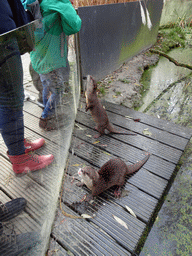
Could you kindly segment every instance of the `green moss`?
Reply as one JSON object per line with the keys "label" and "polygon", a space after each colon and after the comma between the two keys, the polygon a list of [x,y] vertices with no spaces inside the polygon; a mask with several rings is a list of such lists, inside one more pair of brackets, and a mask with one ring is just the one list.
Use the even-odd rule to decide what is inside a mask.
{"label": "green moss", "polygon": [[153,26],[152,30],[149,30],[147,26],[142,25],[136,36],[133,41],[134,42],[127,42],[127,39],[125,38],[122,43],[121,50],[119,58],[119,64],[123,62],[127,61],[127,59],[132,57],[138,53],[145,47],[146,47],[150,44],[154,44],[156,40],[154,38],[154,34],[157,34],[159,24],[155,25],[157,26]]}
{"label": "green moss", "polygon": [[177,185],[173,193],[169,194],[167,197],[168,203],[166,203],[167,211],[171,217],[171,222],[166,227],[167,231],[162,233],[167,235],[165,238],[176,242],[176,252],[178,256],[186,255],[187,256],[192,254],[192,231],[191,227],[192,221],[192,207],[191,203],[192,187],[192,180],[190,175],[180,175],[177,179]]}
{"label": "green moss", "polygon": [[99,91],[104,97],[106,95],[106,91],[105,86],[101,86],[99,89]]}
{"label": "green moss", "polygon": [[129,84],[131,82],[129,80],[125,79],[118,79],[118,81],[120,81],[124,83]]}
{"label": "green moss", "polygon": [[144,67],[138,67],[138,70],[142,72],[144,71],[143,68]]}
{"label": "green moss", "polygon": [[138,99],[134,101],[133,106],[134,110],[138,111],[143,103],[141,99]]}
{"label": "green moss", "polygon": [[170,27],[164,28],[164,27],[159,29],[158,39],[156,43],[153,48],[154,49],[162,51],[166,53],[172,49],[178,47],[182,47],[184,48],[186,44],[186,35],[188,32],[183,28],[177,25],[173,26],[175,27],[169,28]]}

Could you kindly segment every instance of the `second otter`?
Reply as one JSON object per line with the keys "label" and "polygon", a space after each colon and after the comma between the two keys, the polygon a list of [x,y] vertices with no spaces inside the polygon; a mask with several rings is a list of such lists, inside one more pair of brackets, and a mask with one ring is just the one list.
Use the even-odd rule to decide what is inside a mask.
{"label": "second otter", "polygon": [[92,189],[92,195],[93,197],[98,195],[107,189],[113,186],[117,185],[119,187],[118,188],[115,192],[115,196],[120,196],[120,189],[124,184],[126,175],[132,174],[138,170],[145,164],[148,159],[150,155],[150,153],[148,153],[144,159],[132,165],[127,166],[124,161],[118,158],[107,161],[98,171],[91,167],[87,167],[80,169],[79,169],[78,173],[81,179],[82,184],[85,184],[91,191]]}

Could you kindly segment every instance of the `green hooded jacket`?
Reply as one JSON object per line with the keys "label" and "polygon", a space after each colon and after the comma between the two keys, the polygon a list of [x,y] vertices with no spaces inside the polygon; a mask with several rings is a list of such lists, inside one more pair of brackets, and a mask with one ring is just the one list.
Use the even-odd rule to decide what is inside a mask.
{"label": "green hooded jacket", "polygon": [[40,5],[43,18],[42,22],[35,32],[35,49],[30,53],[31,63],[35,71],[40,74],[44,74],[61,67],[66,67],[67,53],[67,35],[75,34],[80,30],[81,26],[81,20],[76,11],[69,0],[43,0]]}

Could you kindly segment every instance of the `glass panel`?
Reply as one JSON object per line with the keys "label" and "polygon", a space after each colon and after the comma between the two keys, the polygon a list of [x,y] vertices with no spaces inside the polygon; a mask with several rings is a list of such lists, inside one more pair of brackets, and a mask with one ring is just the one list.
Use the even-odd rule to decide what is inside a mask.
{"label": "glass panel", "polygon": [[[37,171],[29,171],[30,167],[28,163],[25,165],[27,174],[20,177],[14,175],[12,164],[10,162],[11,158],[6,153],[5,137],[0,135],[0,245],[0,255],[13,255],[21,253],[25,255],[45,255],[58,202],[59,193],[62,181],[76,114],[80,93],[80,82],[77,62],[75,42],[75,34],[66,38],[64,34],[61,34],[61,54],[63,54],[65,40],[68,39],[68,58],[67,67],[51,72],[50,76],[42,76],[41,78],[44,82],[43,86],[39,74],[35,72],[30,63],[30,52],[34,46],[35,41],[43,40],[47,34],[44,29],[45,25],[43,22],[36,21],[15,30],[0,36],[0,80],[1,85],[6,82],[17,87],[22,78],[22,70],[20,67],[20,58],[18,46],[20,50],[23,70],[24,106],[23,105],[24,124],[24,129],[25,139],[32,141],[42,137],[45,141],[45,144],[34,152],[26,154],[35,161],[39,161],[33,154],[42,155],[54,154],[54,161],[47,167]],[[14,98],[12,92],[0,86],[0,112],[10,110],[12,102],[18,106],[17,101],[23,97],[22,89],[15,89],[18,99]],[[50,106],[51,114],[46,120],[45,128],[40,123],[44,105],[50,98],[52,100]],[[9,120],[9,134],[11,133],[14,121]],[[27,204],[25,208],[25,202],[20,199],[16,201],[11,199],[22,198],[26,198]],[[55,62],[54,55],[57,49],[52,48],[51,53]],[[6,94],[9,99],[2,100]],[[52,88],[52,84],[46,85],[46,83],[54,83]],[[18,164],[25,160],[17,161]],[[32,144],[27,144],[28,148]],[[44,104],[42,99],[44,96]]]}

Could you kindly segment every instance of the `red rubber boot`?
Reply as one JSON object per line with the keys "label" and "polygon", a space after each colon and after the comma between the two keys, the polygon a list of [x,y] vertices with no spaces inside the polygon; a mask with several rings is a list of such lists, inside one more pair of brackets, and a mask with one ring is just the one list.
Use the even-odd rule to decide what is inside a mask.
{"label": "red rubber boot", "polygon": [[7,153],[12,164],[13,170],[16,175],[21,176],[31,171],[34,171],[42,169],[51,164],[54,158],[54,157],[52,154],[48,155],[44,155],[40,156],[33,154],[25,154],[21,155],[11,156]]}
{"label": "red rubber boot", "polygon": [[25,152],[26,153],[27,153],[31,151],[37,150],[38,149],[44,145],[45,141],[43,138],[38,138],[40,139],[37,139],[33,141],[32,142],[25,139],[24,140],[24,146],[26,147]]}

